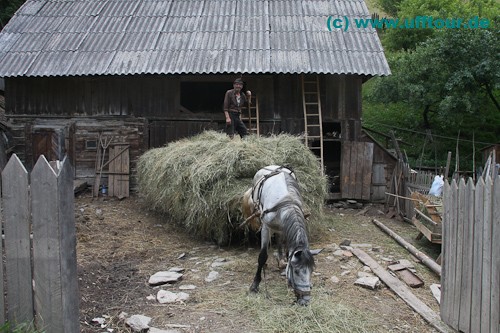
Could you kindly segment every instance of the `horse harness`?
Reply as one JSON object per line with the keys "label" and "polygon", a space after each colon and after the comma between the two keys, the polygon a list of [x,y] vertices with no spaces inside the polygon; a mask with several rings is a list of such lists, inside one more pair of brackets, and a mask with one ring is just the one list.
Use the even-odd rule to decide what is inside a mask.
{"label": "horse harness", "polygon": [[[254,196],[255,191],[257,188],[257,199],[254,205],[254,209],[259,212],[261,208],[261,197],[264,184],[266,180],[283,172],[287,173],[296,179],[294,171],[290,167],[281,166],[280,167],[266,175],[262,176],[252,190],[252,199]],[[273,212],[275,212],[284,207],[291,204],[299,207],[303,214],[301,204],[294,200],[288,199],[279,202],[274,206],[259,213],[260,219],[266,214]]]}

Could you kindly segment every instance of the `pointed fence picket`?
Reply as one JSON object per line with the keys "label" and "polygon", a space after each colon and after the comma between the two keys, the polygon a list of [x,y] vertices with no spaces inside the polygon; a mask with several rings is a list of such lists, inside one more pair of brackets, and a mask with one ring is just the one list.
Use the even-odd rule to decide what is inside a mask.
{"label": "pointed fence picket", "polygon": [[443,202],[444,209],[443,220],[443,243],[442,247],[443,263],[441,281],[442,289],[440,310],[442,319],[450,326],[458,331],[476,333],[500,333],[500,179],[499,175],[493,180],[489,177],[484,181],[481,177],[475,185],[471,178],[466,182],[462,179],[458,185],[454,179],[451,184],[445,183]]}
{"label": "pointed fence picket", "polygon": [[65,158],[58,168],[54,169],[43,155],[39,158],[30,176],[17,156],[13,155],[2,173],[2,191],[5,267],[0,267],[0,272],[5,269],[6,284],[0,283],[1,295],[6,294],[6,298],[0,297],[0,325],[6,321],[15,324],[34,322],[37,329],[55,333],[79,333],[79,302],[76,267],[76,235],[74,213],[73,172],[69,161]]}

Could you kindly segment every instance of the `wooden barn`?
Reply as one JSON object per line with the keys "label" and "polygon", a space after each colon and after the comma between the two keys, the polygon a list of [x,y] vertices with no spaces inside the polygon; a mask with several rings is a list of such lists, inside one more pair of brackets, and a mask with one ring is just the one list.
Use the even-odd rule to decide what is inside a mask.
{"label": "wooden barn", "polygon": [[225,91],[232,88],[233,79],[241,76],[255,97],[251,114],[252,128],[261,135],[284,132],[304,135],[304,140],[320,158],[331,181],[332,198],[347,198],[376,201],[384,199],[385,185],[395,163],[394,158],[361,131],[361,85],[371,77],[389,75],[390,71],[376,31],[372,29],[329,29],[329,18],[370,18],[364,0],[248,0],[243,2],[228,0],[84,0],[27,0],[0,34],[0,77],[5,78],[5,108],[11,127],[16,153],[30,167],[41,153],[52,159],[61,159],[66,153],[75,167],[75,178],[92,182],[96,175],[97,155],[107,143],[116,153],[127,150],[126,169],[115,173],[121,175],[130,174],[133,189],[135,164],[139,156],[148,149],[210,129],[221,130],[225,127],[222,106]]}

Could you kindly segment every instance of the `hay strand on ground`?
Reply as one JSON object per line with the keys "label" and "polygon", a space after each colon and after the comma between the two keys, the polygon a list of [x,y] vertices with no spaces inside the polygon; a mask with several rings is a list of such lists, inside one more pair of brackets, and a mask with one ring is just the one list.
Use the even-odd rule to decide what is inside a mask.
{"label": "hay strand on ground", "polygon": [[140,192],[152,209],[169,214],[175,221],[180,223],[196,236],[207,239],[212,239],[221,244],[227,244],[233,236],[239,233],[237,227],[243,220],[241,214],[241,200],[244,193],[251,185],[254,174],[262,167],[273,164],[290,166],[296,173],[307,210],[317,219],[322,216],[322,207],[326,197],[327,179],[320,174],[319,164],[315,156],[301,141],[299,137],[286,134],[268,137],[249,136],[243,140],[236,139],[232,140],[225,135],[214,131],[208,131],[196,136],[171,143],[164,147],[148,150],[138,161],[138,180]]}

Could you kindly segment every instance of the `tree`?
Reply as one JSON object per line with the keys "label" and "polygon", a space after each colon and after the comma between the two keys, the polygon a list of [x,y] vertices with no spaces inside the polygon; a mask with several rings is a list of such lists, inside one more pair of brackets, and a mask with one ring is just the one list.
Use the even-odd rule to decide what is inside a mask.
{"label": "tree", "polygon": [[26,0],[0,0],[0,30],[4,29],[3,28],[18,9],[23,5]]}
{"label": "tree", "polygon": [[[467,1],[455,0],[379,0],[379,5],[389,10],[388,14],[399,19],[402,23],[405,19],[410,21],[420,16],[444,19],[449,18],[459,18],[466,21],[476,16],[488,19],[493,27],[500,14],[500,8],[494,0],[471,0]],[[410,29],[386,29],[382,36],[382,41],[385,48],[392,51],[407,50],[413,50],[420,43],[434,36],[440,29],[426,28],[423,27]],[[398,11],[394,15],[394,8]]]}
{"label": "tree", "polygon": [[465,114],[474,114],[478,117],[484,117],[488,111],[500,111],[498,102],[500,86],[500,44],[498,30],[476,29],[451,29],[438,32],[435,37],[420,45],[413,51],[397,53],[389,60],[393,73],[391,77],[377,79],[368,97],[371,101],[382,102],[404,102],[409,106],[409,110],[417,110],[421,112],[423,128],[428,129],[433,127],[433,122],[439,122],[441,127],[458,125],[464,119]]}

